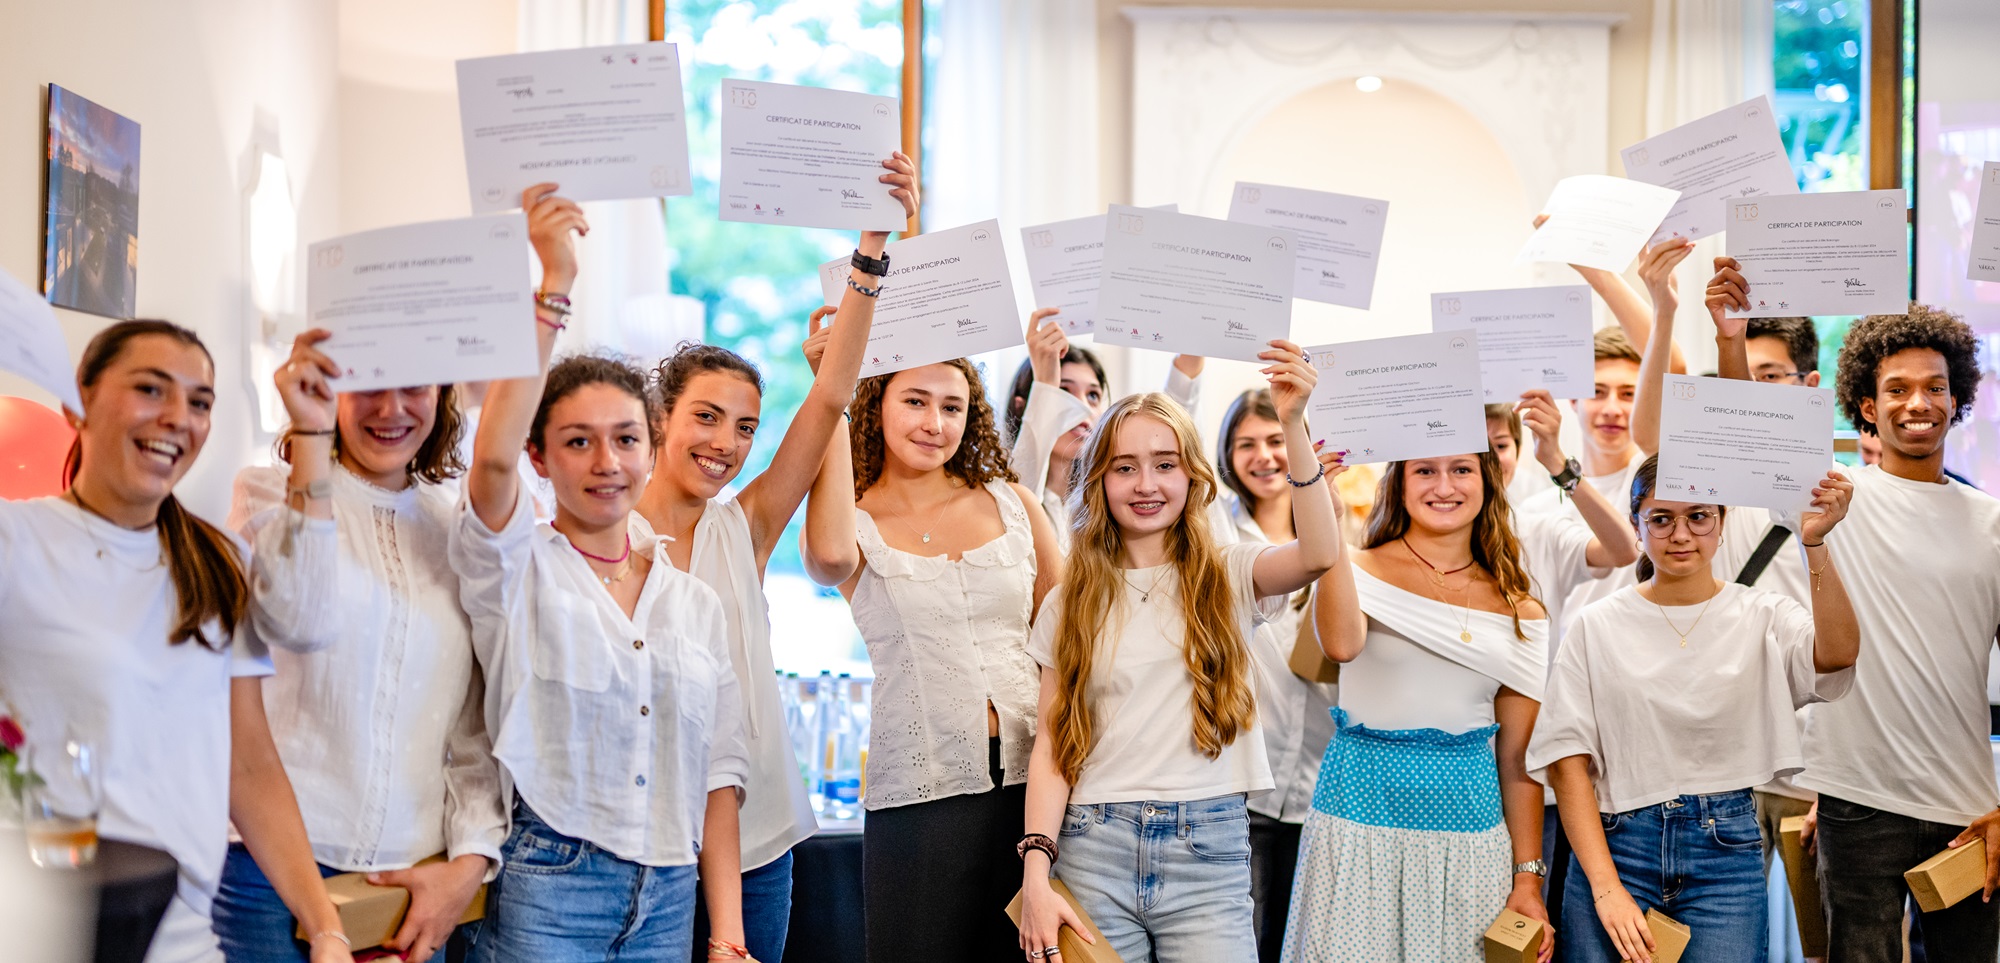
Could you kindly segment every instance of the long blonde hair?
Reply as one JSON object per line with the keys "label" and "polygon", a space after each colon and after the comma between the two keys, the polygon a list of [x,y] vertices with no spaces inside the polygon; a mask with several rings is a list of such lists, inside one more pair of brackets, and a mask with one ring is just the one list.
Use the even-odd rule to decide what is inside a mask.
{"label": "long blonde hair", "polygon": [[1124,598],[1123,535],[1110,511],[1103,483],[1115,453],[1117,433],[1130,419],[1144,417],[1161,422],[1173,431],[1190,483],[1182,513],[1165,535],[1167,559],[1178,573],[1179,602],[1185,628],[1183,647],[1185,664],[1192,682],[1192,739],[1204,754],[1213,759],[1255,723],[1255,702],[1249,652],[1230,601],[1235,598],[1206,511],[1218,488],[1214,470],[1201,455],[1198,432],[1185,410],[1162,393],[1128,396],[1112,405],[1085,439],[1078,460],[1083,476],[1068,498],[1073,540],[1059,594],[1058,622],[1053,647],[1058,688],[1048,722],[1056,762],[1067,781],[1074,785],[1095,742],[1095,715],[1087,696],[1109,613]]}

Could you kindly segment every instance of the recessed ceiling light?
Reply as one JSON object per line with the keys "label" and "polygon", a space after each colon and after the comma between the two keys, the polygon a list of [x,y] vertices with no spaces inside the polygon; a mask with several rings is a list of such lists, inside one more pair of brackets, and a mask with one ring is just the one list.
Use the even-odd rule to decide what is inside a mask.
{"label": "recessed ceiling light", "polygon": [[1355,85],[1358,91],[1365,93],[1372,93],[1381,89],[1383,85],[1382,79],[1377,76],[1370,75],[1360,77],[1355,80]]}

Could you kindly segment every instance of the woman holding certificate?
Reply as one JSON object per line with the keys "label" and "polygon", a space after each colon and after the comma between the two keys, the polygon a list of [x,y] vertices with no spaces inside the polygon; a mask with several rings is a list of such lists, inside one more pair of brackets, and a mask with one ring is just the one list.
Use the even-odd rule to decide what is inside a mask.
{"label": "woman holding certificate", "polygon": [[249,614],[248,553],[244,544],[188,511],[172,493],[205,447],[216,393],[212,358],[194,333],[164,321],[117,322],[99,332],[83,351],[77,375],[84,410],[69,415],[78,432],[65,468],[66,490],[59,496],[0,504],[0,610],[7,614],[0,640],[0,690],[26,729],[26,752],[43,792],[64,817],[86,824],[91,848],[99,836],[163,849],[178,862],[178,886],[152,938],[148,959],[154,963],[208,963],[222,958],[210,918],[233,825],[279,898],[308,934],[312,963],[339,963],[351,957],[336,909],[325,892],[286,772],[267,726],[261,684],[272,671]]}
{"label": "woman holding certificate", "polygon": [[1562,917],[1566,960],[1649,962],[1655,945],[1645,911],[1656,909],[1692,930],[1686,959],[1765,960],[1767,920],[1761,841],[1751,789],[1803,768],[1795,709],[1839,698],[1852,686],[1861,632],[1824,538],[1845,515],[1853,485],[1831,472],[1813,490],[1814,513],[1801,515],[1800,541],[1808,556],[1813,584],[1811,611],[1787,597],[1716,578],[1711,568],[1727,508],[1658,498],[1656,455],[1643,462],[1636,474],[1629,511],[1643,542],[1637,584],[1585,608],[1564,641],[1548,682],[1547,709],[1528,748],[1527,765],[1555,788],[1573,855]]}
{"label": "woman holding certificate", "polygon": [[1291,465],[1312,465],[1313,474],[1289,480],[1295,541],[1223,543],[1210,528],[1207,508],[1218,487],[1191,419],[1179,405],[1158,393],[1131,396],[1115,403],[1084,441],[1082,479],[1070,498],[1076,536],[1062,585],[1037,621],[1029,652],[1041,666],[1037,736],[1030,767],[1025,833],[1017,843],[1023,862],[1020,949],[1031,961],[1051,958],[1061,927],[1085,928],[1049,880],[1058,876],[1121,959],[1178,962],[1255,959],[1247,797],[1268,793],[1273,785],[1259,719],[1253,633],[1344,554],[1326,481],[1340,458],[1316,459],[1303,416],[1317,374],[1290,342],[1274,341],[1261,355]]}
{"label": "woman holding certificate", "polygon": [[[1351,564],[1344,558],[1315,586],[1314,618],[1322,650],[1343,665],[1341,696],[1301,844],[1283,959],[1303,963],[1365,963],[1393,959],[1471,963],[1482,959],[1482,934],[1503,908],[1546,922],[1541,894],[1543,791],[1526,773],[1524,755],[1539,707],[1547,661],[1547,619],[1520,559],[1498,458],[1484,452],[1390,463],[1368,521],[1367,538]],[[1544,940],[1541,959],[1548,960],[1553,942]]]}
{"label": "woman holding certificate", "polygon": [[[657,366],[653,388],[660,404],[661,453],[637,510],[654,532],[668,535],[663,558],[709,585],[724,603],[730,665],[744,698],[743,728],[750,766],[746,800],[740,816],[743,914],[747,948],[758,960],[781,961],[789,925],[792,887],[791,848],[818,830],[789,736],[773,666],[768,605],[762,586],[766,564],[795,511],[806,496],[853,393],[888,261],[883,255],[888,232],[862,232],[836,325],[823,330],[815,312],[806,351],[816,376],[767,469],[726,499],[721,493],[738,478],[759,427],[763,389],[761,374],[750,362],[722,347],[690,343]],[[889,171],[880,178],[913,217],[918,204],[914,166],[900,151],[882,164]]]}
{"label": "woman holding certificate", "polygon": [[851,447],[841,439],[828,451],[812,494],[801,549],[809,575],[822,584],[837,585],[849,602],[876,671],[866,774],[865,919],[868,961],[1012,960],[1018,951],[1004,909],[1015,891],[1013,844],[1018,835],[1033,727],[1035,669],[1025,647],[1033,615],[1061,569],[1055,534],[1029,491],[1013,480],[976,367],[962,358],[864,379],[855,391]]}
{"label": "woman holding certificate", "polygon": [[[684,960],[690,958],[697,871],[708,903],[710,959],[745,959],[739,897],[738,812],[747,775],[738,682],[730,667],[727,621],[714,590],[667,559],[667,540],[649,530],[633,511],[654,465],[659,420],[644,372],[612,359],[579,355],[535,374],[490,385],[449,553],[486,681],[485,716],[514,816],[473,958],[482,961]],[[569,309],[566,293],[577,272],[571,233],[587,230],[581,210],[543,183],[523,195],[531,240],[545,268],[535,321],[544,366]],[[537,472],[550,480],[557,507],[552,523],[536,524],[516,468],[524,444]]]}

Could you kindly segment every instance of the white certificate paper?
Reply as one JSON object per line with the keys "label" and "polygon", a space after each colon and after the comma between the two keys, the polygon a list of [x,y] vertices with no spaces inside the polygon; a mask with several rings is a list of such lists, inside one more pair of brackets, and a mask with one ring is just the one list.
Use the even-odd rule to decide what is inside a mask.
{"label": "white certificate paper", "polygon": [[665,43],[645,43],[487,57],[457,61],[459,104],[473,213],[481,214],[519,208],[522,191],[538,182],[558,182],[563,196],[580,201],[687,195],[691,193],[686,113],[676,46]]}
{"label": "white certificate paper", "polygon": [[[1037,308],[1057,308],[1059,313],[1053,318],[1070,337],[1094,333],[1097,299],[1102,277],[1103,250],[1109,215],[1097,215],[1023,228],[1022,240],[1026,266]],[[1174,212],[1177,204],[1152,209]]]}
{"label": "white certificate paper", "polygon": [[1577,175],[1560,180],[1543,208],[1549,219],[1531,236],[1517,258],[1517,262],[1555,262],[1575,264],[1622,273],[1659,228],[1679,197],[1679,191],[1634,180],[1603,175]]}
{"label": "white certificate paper", "polygon": [[1274,185],[1240,182],[1236,183],[1227,219],[1233,222],[1288,228],[1298,233],[1297,281],[1292,294],[1298,298],[1364,309],[1370,306],[1388,206],[1387,201]]}
{"label": "white certificate paper", "polygon": [[1474,331],[1456,331],[1331,344],[1307,349],[1320,378],[1309,400],[1309,421],[1314,437],[1324,439],[1328,450],[1346,450],[1348,463],[1382,462],[1487,451],[1488,443],[1479,375],[1479,334]]}
{"label": "white certificate paper", "polygon": [[[1024,337],[997,220],[990,220],[957,228],[931,232],[888,244],[885,252],[892,262],[875,313],[861,376],[878,375],[1023,344]],[[849,258],[844,257],[822,264],[819,274],[826,305],[839,305],[852,272]]]}
{"label": "white certificate paper", "polygon": [[888,171],[880,165],[900,148],[900,108],[898,99],[827,89],[727,79],[721,89],[721,220],[849,230],[900,231],[908,225],[904,208],[879,178]]}
{"label": "white certificate paper", "polygon": [[1811,506],[1811,491],[1833,463],[1834,395],[1831,389],[1724,379],[1670,375],[1665,380],[1660,429],[1658,497],[1667,500],[1762,507],[1776,511],[1801,511]]}
{"label": "white certificate paper", "polygon": [[1477,330],[1484,403],[1512,402],[1528,389],[1545,388],[1555,398],[1587,398],[1594,393],[1594,359],[1591,290],[1586,284],[1512,289],[1440,293],[1432,295],[1432,326],[1434,331]]}
{"label": "white certificate paper", "polygon": [[1097,310],[1096,342],[1255,362],[1270,340],[1289,337],[1291,300],[1296,264],[1297,235],[1290,230],[1117,205],[1110,208]]}
{"label": "white certificate paper", "polygon": [[1980,191],[1974,215],[1974,222],[1968,261],[1968,279],[1977,281],[2000,282],[2000,162],[1988,162],[1983,166]]}
{"label": "white certificate paper", "polygon": [[333,332],[321,349],[344,370],[332,385],[339,392],[530,376],[538,366],[526,215],[518,212],[385,228],[315,243],[308,252],[308,325]]}
{"label": "white certificate paper", "polygon": [[57,318],[46,299],[0,269],[0,369],[17,374],[54,395],[66,407],[80,415],[83,411],[75,374]]}
{"label": "white certificate paper", "polygon": [[1739,262],[1750,304],[1749,310],[1728,310],[1730,317],[1901,314],[1907,310],[1909,295],[1906,264],[1907,216],[1903,190],[1894,190],[1777,195],[1728,201],[1730,228],[1727,234],[1727,254]]}
{"label": "white certificate paper", "polygon": [[1762,96],[1709,115],[1624,149],[1621,153],[1627,177],[1682,192],[1649,244],[1674,237],[1697,239],[1727,230],[1724,201],[1732,198],[1798,193],[1796,181],[1768,97]]}

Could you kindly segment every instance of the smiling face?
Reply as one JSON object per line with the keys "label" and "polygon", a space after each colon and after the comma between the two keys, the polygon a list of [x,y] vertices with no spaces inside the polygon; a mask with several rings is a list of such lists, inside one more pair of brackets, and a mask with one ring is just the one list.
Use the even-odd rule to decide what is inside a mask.
{"label": "smiling face", "polygon": [[942,468],[957,452],[967,426],[970,390],[966,376],[954,366],[940,363],[909,369],[892,375],[882,391],[881,418],[886,454],[912,472],[923,472]]}
{"label": "smiling face", "polygon": [[1479,458],[1474,453],[1442,457],[1411,460],[1403,463],[1404,507],[1413,526],[1436,535],[1450,534],[1471,526],[1477,518],[1484,503],[1484,485]]}
{"label": "smiling face", "polygon": [[761,411],[761,395],[756,386],[738,374],[725,371],[705,371],[690,378],[674,403],[674,408],[665,415],[661,456],[655,470],[676,487],[702,498],[713,498],[740,473],[752,447]]}
{"label": "smiling face", "polygon": [[167,497],[198,456],[209,434],[215,394],[212,363],[203,349],[165,335],[147,334],[131,338],[92,384],[81,389],[85,415],[79,429],[83,472],[88,474],[93,487],[127,505],[156,507]]}
{"label": "smiling face", "polygon": [[1091,420],[1060,436],[1054,445],[1053,456],[1056,461],[1067,461],[1075,459],[1091,426],[1103,413],[1107,405],[1105,389],[1092,366],[1082,361],[1072,361],[1060,365],[1060,387],[1083,402],[1090,412]]}
{"label": "smiling face", "polygon": [[1104,479],[1105,498],[1112,518],[1128,540],[1165,531],[1179,521],[1187,500],[1191,480],[1173,427],[1147,414],[1125,418],[1114,436],[1112,453]]}
{"label": "smiling face", "polygon": [[385,487],[399,487],[406,479],[408,468],[430,435],[436,423],[439,389],[435,385],[362,392],[345,392],[338,395],[337,415],[341,462],[353,473]]}
{"label": "smiling face", "polygon": [[1958,403],[1951,391],[1947,361],[1944,355],[1932,348],[1908,348],[1884,357],[1877,367],[1874,395],[1860,400],[1861,415],[1875,426],[1883,447],[1909,459],[1925,459],[1935,454],[1942,445]]}
{"label": "smiling face", "polygon": [[1230,445],[1231,472],[1260,504],[1283,493],[1288,486],[1285,475],[1289,467],[1282,427],[1278,423],[1251,413],[1241,420],[1232,435]]}
{"label": "smiling face", "polygon": [[652,468],[653,455],[643,402],[620,388],[600,382],[581,385],[550,406],[540,448],[530,445],[530,458],[539,474],[549,479],[560,509],[587,527],[602,528],[621,523],[637,504]]}
{"label": "smiling face", "polygon": [[1663,501],[1649,495],[1642,501],[1636,526],[1644,552],[1661,575],[1677,578],[1693,576],[1708,571],[1720,539],[1722,511],[1717,505]]}
{"label": "smiling face", "polygon": [[1592,398],[1577,400],[1576,406],[1586,428],[1585,440],[1599,455],[1614,456],[1625,454],[1631,449],[1630,421],[1638,377],[1639,365],[1624,358],[1599,359],[1595,364],[1594,393]]}

